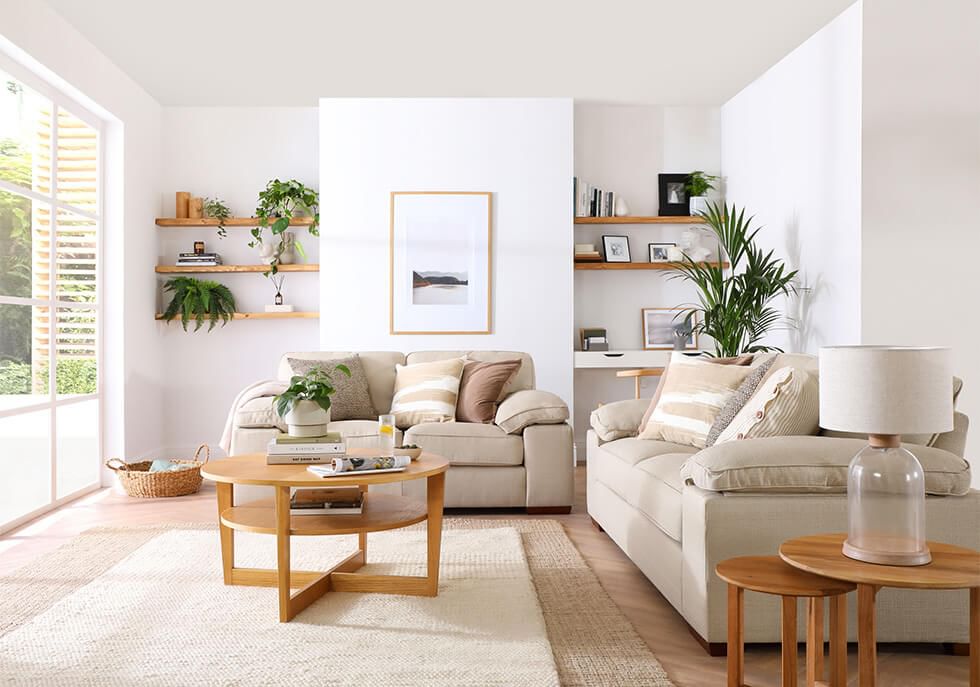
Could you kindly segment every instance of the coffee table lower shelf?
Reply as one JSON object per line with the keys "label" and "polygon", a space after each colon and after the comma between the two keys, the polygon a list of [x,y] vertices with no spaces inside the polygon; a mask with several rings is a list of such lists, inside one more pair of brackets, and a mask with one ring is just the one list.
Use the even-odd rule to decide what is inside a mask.
{"label": "coffee table lower shelf", "polygon": [[[295,536],[351,534],[389,530],[404,527],[424,521],[427,517],[426,504],[400,495],[365,493],[362,512],[358,515],[291,515],[289,534]],[[235,530],[266,534],[277,534],[275,502],[268,500],[227,508],[221,512],[221,523]]]}

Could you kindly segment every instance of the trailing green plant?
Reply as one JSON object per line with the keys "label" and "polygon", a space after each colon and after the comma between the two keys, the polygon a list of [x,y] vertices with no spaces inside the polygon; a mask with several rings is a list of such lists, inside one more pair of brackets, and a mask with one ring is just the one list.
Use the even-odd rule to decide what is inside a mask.
{"label": "trailing green plant", "polygon": [[[332,376],[324,367],[317,365],[304,374],[291,377],[289,386],[284,392],[274,398],[274,406],[278,415],[283,418],[293,409],[297,402],[304,400],[315,402],[324,410],[329,410],[331,403],[330,397],[335,391],[332,381]],[[347,365],[339,364],[334,367],[334,372],[340,372],[350,377],[351,373]]]}
{"label": "trailing green plant", "polygon": [[[781,349],[758,343],[766,334],[785,319],[770,303],[779,295],[788,296],[797,292],[797,271],[788,269],[784,261],[774,256],[774,251],[765,251],[757,246],[755,239],[760,229],[751,227],[753,217],[745,218],[744,209],[709,203],[707,209],[699,214],[719,242],[719,263],[695,262],[686,256],[678,265],[676,277],[690,282],[697,288],[699,301],[696,305],[682,306],[682,316],[693,331],[710,336],[715,342],[715,356],[726,357]],[[731,264],[728,274],[722,264],[722,251]]]}
{"label": "trailing green plant", "polygon": [[689,173],[685,186],[689,196],[702,196],[706,195],[707,191],[715,189],[714,183],[720,177],[713,175],[709,175],[702,171],[698,170]]}
{"label": "trailing green plant", "polygon": [[217,198],[205,198],[203,204],[204,215],[209,218],[219,219],[217,235],[221,238],[227,237],[227,233],[225,225],[225,221],[231,217],[231,211],[227,204]]}
{"label": "trailing green plant", "polygon": [[[309,188],[295,179],[284,181],[273,178],[259,194],[255,215],[259,220],[259,227],[253,228],[251,232],[253,239],[248,246],[253,247],[263,243],[263,229],[269,227],[273,240],[277,244],[268,274],[278,273],[279,257],[286,247],[284,235],[296,212],[313,219],[308,228],[309,233],[314,236],[319,236],[319,196],[317,191]],[[296,251],[305,259],[305,252],[300,242],[295,240]]]}
{"label": "trailing green plant", "polygon": [[165,282],[164,289],[174,294],[162,317],[166,321],[170,321],[180,316],[182,327],[186,332],[188,323],[193,319],[196,324],[194,331],[199,330],[207,317],[209,324],[208,331],[212,331],[219,321],[224,325],[233,318],[236,306],[234,298],[228,287],[213,280],[203,280],[187,277],[175,277]]}

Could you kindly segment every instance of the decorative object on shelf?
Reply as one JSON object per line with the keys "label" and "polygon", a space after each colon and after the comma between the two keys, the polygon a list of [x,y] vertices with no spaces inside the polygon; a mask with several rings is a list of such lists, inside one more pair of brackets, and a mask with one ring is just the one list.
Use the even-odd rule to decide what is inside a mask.
{"label": "decorative object on shelf", "polygon": [[203,211],[204,217],[218,220],[218,228],[217,233],[220,239],[228,235],[225,225],[225,221],[231,218],[231,212],[229,207],[221,200],[217,198],[205,198],[203,202]]}
{"label": "decorative object on shelf", "polygon": [[680,244],[683,254],[687,256],[692,262],[703,262],[709,257],[711,250],[701,245],[702,234],[700,229],[694,227],[685,229],[681,236]]}
{"label": "decorative object on shelf", "polygon": [[199,256],[204,254],[206,245],[204,241],[195,241],[193,245],[193,254]]}
{"label": "decorative object on shelf", "polygon": [[296,263],[296,238],[293,232],[287,231],[282,234],[281,250],[279,256],[279,263],[284,265]]}
{"label": "decorative object on shelf", "polygon": [[190,193],[180,191],[175,193],[175,218],[182,219],[189,217],[189,207]]}
{"label": "decorative object on shelf", "polygon": [[611,217],[615,215],[618,202],[618,195],[614,192],[601,190],[589,184],[582,183],[577,177],[573,177],[573,183],[574,213],[575,217]]}
{"label": "decorative object on shelf", "polygon": [[602,257],[601,252],[597,251],[594,244],[575,244],[574,255],[575,262],[602,262]]}
{"label": "decorative object on shelf", "polygon": [[194,331],[200,330],[206,317],[209,321],[208,331],[212,331],[220,320],[223,326],[232,319],[235,312],[235,300],[229,289],[225,285],[209,280],[201,280],[189,277],[173,277],[165,283],[163,290],[173,292],[173,296],[161,318],[168,322],[180,315],[182,328],[186,331],[188,322],[193,319],[196,324]]}
{"label": "decorative object on shelf", "polygon": [[[691,282],[698,291],[698,304],[685,310],[696,334],[706,334],[714,340],[717,357],[728,357],[749,353],[780,350],[760,343],[768,331],[785,320],[780,312],[769,304],[779,295],[788,296],[796,293],[797,271],[788,269],[783,261],[756,245],[755,238],[759,230],[751,227],[752,217],[746,218],[734,205],[730,207],[709,203],[708,210],[700,215],[719,243],[719,261],[710,263],[694,261],[688,255],[676,265],[676,277]],[[726,265],[721,256],[722,250],[728,257],[731,268],[726,277]]]}
{"label": "decorative object on shelf", "polygon": [[850,463],[848,478],[848,536],[843,545],[843,555],[870,563],[903,566],[923,565],[931,561],[925,533],[925,486],[923,470],[915,455],[901,445],[901,434],[933,434],[953,430],[953,404],[950,348],[871,346],[833,346],[820,348],[820,426],[826,429],[867,434],[869,443]]}
{"label": "decorative object on shelf", "polygon": [[[264,190],[259,193],[258,204],[255,214],[260,226],[251,230],[252,240],[248,245],[252,247],[259,245],[264,246],[261,250],[262,261],[270,265],[269,273],[273,274],[277,273],[281,255],[286,249],[284,235],[295,213],[301,213],[311,217],[313,221],[307,228],[312,236],[319,236],[318,192],[307,187],[295,179],[284,182],[274,178],[269,182]],[[271,229],[273,250],[268,251],[264,243],[262,231],[266,227]],[[305,252],[300,242],[293,237],[293,245],[301,257],[305,258]],[[274,220],[270,226],[270,220]]]}
{"label": "decorative object on shelf", "polygon": [[625,199],[621,196],[617,195],[615,198],[615,203],[614,214],[618,217],[622,217],[629,216],[629,207]]}
{"label": "decorative object on shelf", "polygon": [[188,202],[188,218],[198,219],[203,217],[203,199],[199,197],[191,197]]}
{"label": "decorative object on shelf", "polygon": [[708,175],[704,171],[696,170],[689,174],[685,186],[689,199],[689,214],[693,216],[706,210],[708,201],[706,194],[710,190],[715,188],[714,183],[720,177],[712,175]]}
{"label": "decorative object on shelf", "polygon": [[658,174],[659,186],[659,208],[658,215],[663,216],[687,216],[689,212],[687,186],[688,174]]}
{"label": "decorative object on shelf", "polygon": [[695,326],[697,320],[689,321],[684,317],[685,312],[683,308],[656,308],[641,308],[643,350],[696,350],[698,346],[698,338]]}
{"label": "decorative object on shelf", "polygon": [[609,344],[607,336],[607,332],[605,328],[580,328],[580,349],[583,351],[609,351]]}
{"label": "decorative object on shelf", "polygon": [[390,298],[389,325],[391,334],[491,334],[491,249],[492,245],[491,192],[433,192],[392,192],[390,196]]}
{"label": "decorative object on shelf", "polygon": [[205,252],[205,245],[203,241],[195,241],[193,248],[193,252],[182,252],[178,254],[178,258],[175,266],[210,267],[222,265],[222,259],[220,255],[214,252]]}
{"label": "decorative object on shelf", "polygon": [[631,261],[628,236],[622,235],[603,235],[602,238],[605,257],[605,262],[618,263],[627,263]]}
{"label": "decorative object on shelf", "polygon": [[649,243],[648,246],[649,260],[651,263],[656,262],[671,262],[670,252],[670,248],[675,248],[677,243],[668,243]]}
{"label": "decorative object on shelf", "polygon": [[682,249],[675,245],[668,248],[667,253],[669,262],[681,262],[684,258],[684,253]]}
{"label": "decorative object on shelf", "polygon": [[294,305],[284,304],[282,293],[282,288],[286,274],[280,273],[276,274],[270,274],[269,278],[273,285],[276,291],[273,305],[265,305],[265,312],[294,312]]}
{"label": "decorative object on shelf", "polygon": [[[328,413],[331,403],[330,397],[335,391],[332,381],[332,375],[322,366],[317,365],[304,374],[293,376],[287,389],[273,399],[273,405],[277,413],[287,425],[289,435],[302,437],[319,436],[327,434]],[[339,372],[349,377],[351,373],[346,365],[338,364],[333,367],[333,372]]]}

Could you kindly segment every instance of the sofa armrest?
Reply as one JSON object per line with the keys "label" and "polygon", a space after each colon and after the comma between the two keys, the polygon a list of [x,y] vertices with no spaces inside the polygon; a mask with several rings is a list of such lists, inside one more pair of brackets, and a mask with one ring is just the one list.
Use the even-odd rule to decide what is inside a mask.
{"label": "sofa armrest", "polygon": [[940,433],[931,445],[935,448],[943,449],[961,457],[965,457],[965,451],[969,422],[968,416],[960,412],[954,412],[954,428],[950,432]]}
{"label": "sofa armrest", "polygon": [[630,399],[601,405],[590,414],[590,423],[600,441],[606,442],[637,435],[641,421],[650,403],[650,399]]}
{"label": "sofa armrest", "polygon": [[495,418],[495,424],[509,434],[519,434],[527,427],[534,425],[561,424],[569,419],[568,407],[562,399],[556,395],[549,392],[537,390],[521,390],[511,394],[499,405]]}
{"label": "sofa armrest", "polygon": [[573,435],[571,426],[566,423],[534,426],[527,427],[523,434],[524,446],[524,465],[526,472],[526,505],[530,508],[567,508],[573,505],[574,497],[574,464]]}

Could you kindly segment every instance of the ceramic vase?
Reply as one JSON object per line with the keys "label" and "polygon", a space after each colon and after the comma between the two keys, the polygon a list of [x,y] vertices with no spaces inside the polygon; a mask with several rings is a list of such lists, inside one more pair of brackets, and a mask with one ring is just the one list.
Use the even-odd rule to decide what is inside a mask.
{"label": "ceramic vase", "polygon": [[279,260],[281,264],[292,264],[296,261],[295,244],[295,235],[291,232],[284,232],[282,235],[281,251],[280,252]]}
{"label": "ceramic vase", "polygon": [[624,198],[617,196],[615,202],[615,215],[621,217],[629,215],[629,208],[627,203]]}
{"label": "ceramic vase", "polygon": [[321,436],[327,433],[327,425],[329,421],[329,412],[323,409],[315,402],[308,400],[297,400],[293,407],[283,418],[288,427],[288,435],[302,437]]}

